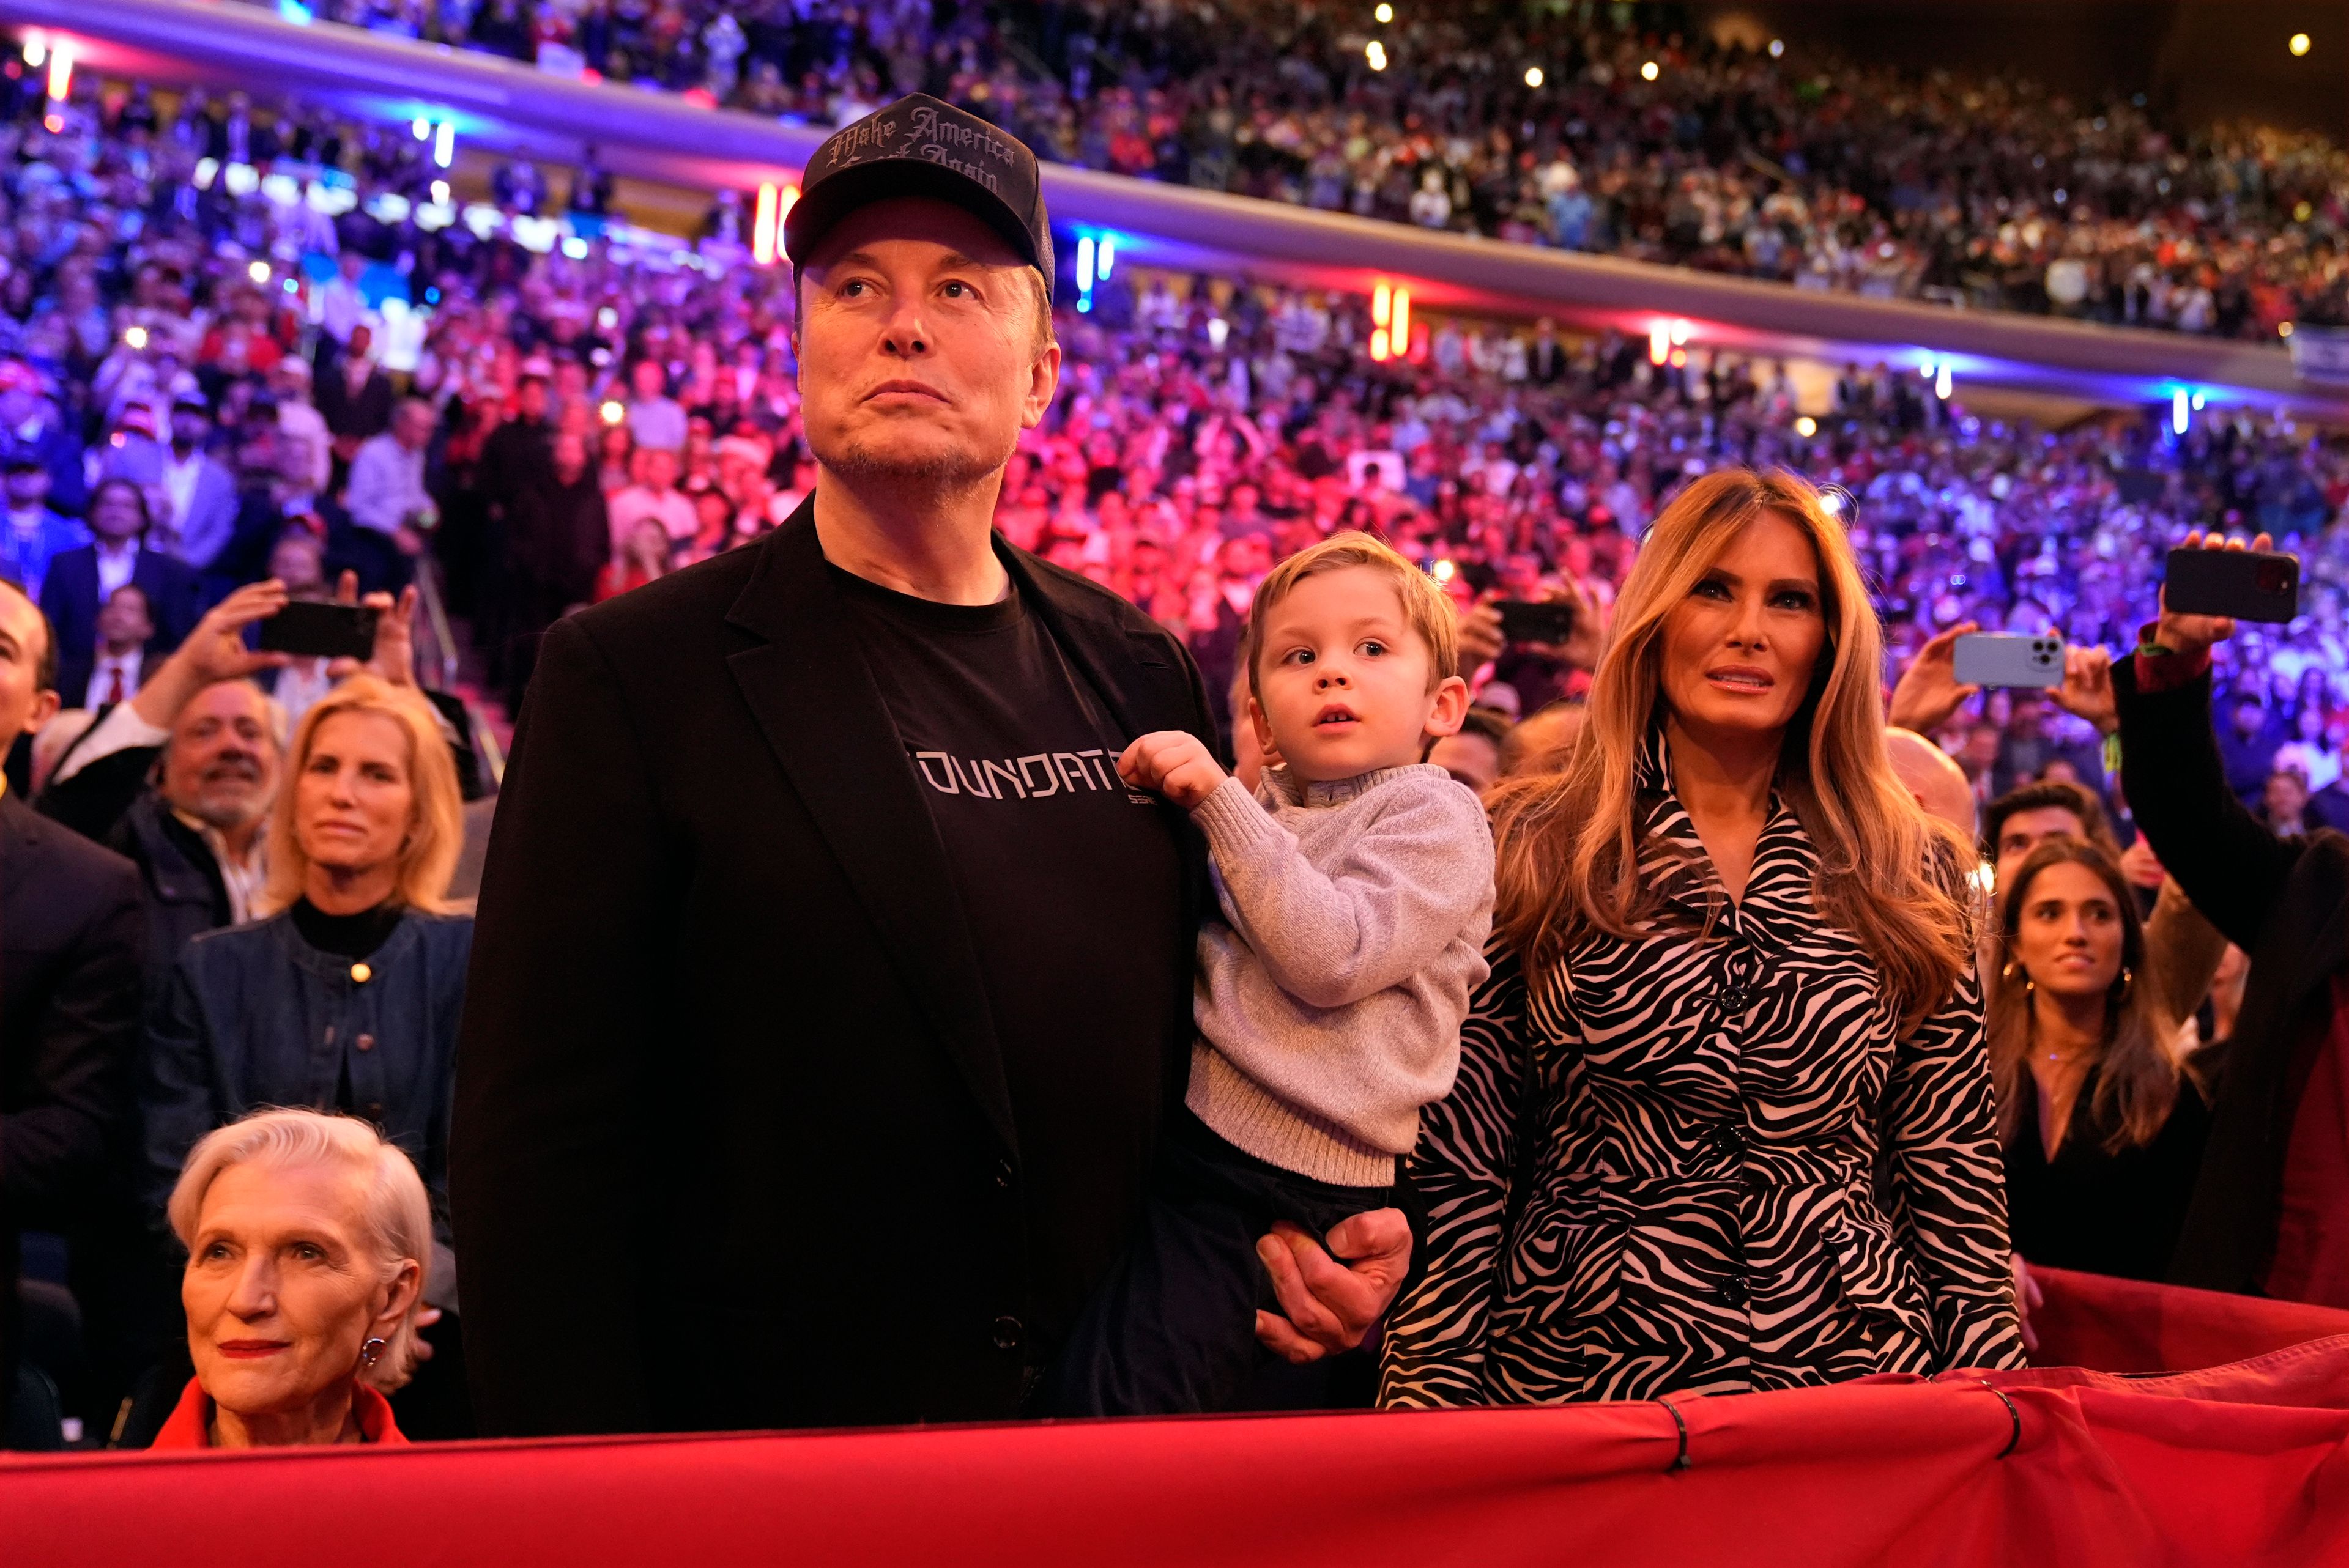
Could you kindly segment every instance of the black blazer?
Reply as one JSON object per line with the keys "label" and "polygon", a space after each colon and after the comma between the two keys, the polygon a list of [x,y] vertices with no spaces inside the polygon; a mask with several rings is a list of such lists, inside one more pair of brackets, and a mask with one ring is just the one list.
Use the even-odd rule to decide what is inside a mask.
{"label": "black blazer", "polygon": [[[854,1424],[1013,1417],[1023,1395],[1021,1323],[1030,1288],[1019,1204],[1020,1152],[981,974],[942,843],[823,562],[809,502],[770,536],[556,623],[546,635],[519,726],[487,860],[458,1067],[450,1174],[470,1374],[482,1432],[517,1434]],[[1178,643],[1133,605],[998,541],[1006,569],[1129,734],[1174,728],[1212,734],[1204,689]],[[1185,975],[1207,888],[1203,841],[1168,808],[1187,855],[1182,948],[1164,955]],[[1180,1099],[1192,1033],[1188,985],[1166,1021],[1158,1113]]]}
{"label": "black blazer", "polygon": [[2138,693],[2133,657],[2115,663],[2127,795],[2135,818],[2163,865],[2205,917],[2251,959],[2245,993],[2217,1090],[2208,1142],[2170,1273],[2172,1283],[2255,1294],[2276,1243],[2281,1179],[2299,1094],[2313,1051],[2323,1047],[2332,1016],[2331,982],[2349,960],[2349,837],[2327,829],[2304,838],[2280,839],[2251,816],[2230,789],[2211,721],[2209,677],[2159,694]]}
{"label": "black blazer", "polygon": [[[87,1212],[86,1198],[129,1157],[131,1077],[140,1037],[142,928],[138,876],[130,862],[34,812],[12,791],[0,795],[0,1377],[10,1374],[17,1229],[25,1225],[72,1230]],[[0,1412],[8,1384],[0,1383]]]}
{"label": "black blazer", "polygon": [[[60,667],[78,659],[86,681],[98,635],[96,622],[100,606],[97,547],[87,544],[55,556],[42,584],[41,607],[50,619],[60,656]],[[177,558],[142,548],[135,555],[130,583],[146,594],[155,634],[146,646],[149,671],[180,645],[201,617],[199,581],[193,570]],[[67,707],[80,706],[82,692],[63,689]]]}

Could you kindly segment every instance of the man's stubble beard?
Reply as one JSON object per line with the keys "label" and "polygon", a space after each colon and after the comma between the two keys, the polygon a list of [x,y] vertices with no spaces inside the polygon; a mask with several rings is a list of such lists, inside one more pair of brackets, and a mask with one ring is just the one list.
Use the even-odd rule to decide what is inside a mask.
{"label": "man's stubble beard", "polygon": [[994,478],[1003,469],[1017,446],[1017,434],[1004,443],[1002,451],[991,458],[960,447],[914,453],[888,449],[885,445],[862,436],[819,442],[811,431],[810,449],[820,466],[856,490],[886,487],[903,493],[941,498],[965,492]]}

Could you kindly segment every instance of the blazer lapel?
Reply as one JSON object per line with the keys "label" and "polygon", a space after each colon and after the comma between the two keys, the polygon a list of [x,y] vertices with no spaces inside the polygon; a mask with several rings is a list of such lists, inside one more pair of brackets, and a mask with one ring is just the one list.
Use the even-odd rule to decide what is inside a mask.
{"label": "blazer lapel", "polygon": [[763,543],[759,566],[729,614],[730,623],[761,640],[727,661],[765,738],[853,885],[906,985],[1008,1150],[1018,1155],[1016,1130],[984,981],[947,857],[886,707],[856,645],[854,625],[828,582],[812,521],[812,498]]}

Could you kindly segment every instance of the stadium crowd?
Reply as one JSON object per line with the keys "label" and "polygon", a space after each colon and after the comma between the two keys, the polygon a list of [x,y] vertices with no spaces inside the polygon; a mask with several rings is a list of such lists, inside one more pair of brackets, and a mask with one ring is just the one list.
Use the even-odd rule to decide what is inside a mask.
{"label": "stadium crowd", "polygon": [[1145,5],[745,4],[679,0],[658,5],[542,0],[324,0],[318,16],[697,95],[752,112],[837,126],[907,90],[967,104],[1057,161],[1443,229],[1887,296],[1926,297],[2202,334],[2274,340],[2285,322],[2349,322],[2342,235],[2349,162],[2325,137],[2245,127],[2187,133],[2136,100],[2075,104],[2019,76],[1913,75],[1806,48],[1798,37],[1763,52],[1727,46],[1604,6],[1427,6],[1315,8],[1251,0]]}
{"label": "stadium crowd", "polygon": [[[737,549],[781,525],[815,484],[801,420],[791,271],[759,267],[722,232],[688,253],[617,226],[574,252],[428,218],[431,178],[409,137],[194,97],[171,111],[148,92],[90,81],[64,107],[19,92],[0,131],[0,573],[46,619],[11,613],[0,642],[26,714],[65,709],[10,757],[10,889],[42,886],[52,974],[9,988],[0,1048],[9,1238],[26,1232],[20,1365],[57,1391],[16,1401],[10,1441],[140,1439],[175,1429],[179,1379],[148,1370],[179,1329],[161,1237],[202,1235],[203,1204],[261,1145],[212,1135],[248,1107],[291,1103],[356,1113],[419,1156],[429,1222],[401,1221],[414,1276],[386,1334],[350,1318],[411,1434],[467,1431],[446,1192],[447,1087],[470,924],[452,904],[477,873],[482,772],[462,703],[417,689],[412,579],[429,560],[481,664],[483,699],[518,711],[545,632],[568,613]],[[2288,627],[2244,628],[2220,654],[2220,742],[2229,786],[2279,836],[2345,823],[2349,440],[2273,415],[2214,407],[2179,436],[2153,416],[2117,415],[2057,432],[1974,415],[1912,374],[1847,366],[1827,407],[1805,412],[1785,366],[1700,349],[1651,364],[1646,343],[1447,317],[1413,358],[1372,359],[1368,300],[1124,271],[1057,322],[1065,359],[1058,398],[1010,461],[996,518],[1009,542],[1113,590],[1186,644],[1214,696],[1224,756],[1244,765],[1254,738],[1232,718],[1251,601],[1277,562],[1349,529],[1388,540],[1455,601],[1474,707],[1433,758],[1473,788],[1557,770],[1572,748],[1600,636],[1651,525],[1694,480],[1720,469],[1786,468],[1826,486],[1884,618],[1892,719],[1932,733],[2001,878],[2066,875],[2036,850],[2051,810],[2157,918],[2164,877],[2108,765],[2121,715],[2093,657],[2054,694],[1963,690],[1944,666],[1952,629],[2056,630],[2079,649],[2129,649],[2153,611],[2162,548],[2204,531],[2270,534],[2304,563],[2303,616]],[[340,665],[254,651],[246,634],[290,602],[366,597],[381,614],[371,656]],[[2164,1026],[2223,1042],[2243,977],[2207,943],[2218,983],[2183,984]],[[1580,629],[1558,645],[1506,641],[1493,600],[1566,600]],[[304,192],[328,168],[350,177],[353,205],[331,217]],[[378,1150],[317,1143],[297,1129],[269,1137],[370,1171]],[[2130,1138],[2159,1136],[2170,1099],[2129,1099]],[[2172,1228],[2113,1266],[2159,1274]],[[2291,1288],[2339,1305],[2338,1280],[2312,1274]],[[310,1048],[321,1016],[358,1052]],[[226,178],[248,158],[291,184]],[[514,20],[513,0],[488,0],[474,23]]]}

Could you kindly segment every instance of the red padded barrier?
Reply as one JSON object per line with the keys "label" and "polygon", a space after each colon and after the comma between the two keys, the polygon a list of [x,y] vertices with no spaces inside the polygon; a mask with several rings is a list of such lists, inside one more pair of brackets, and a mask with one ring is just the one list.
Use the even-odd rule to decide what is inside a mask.
{"label": "red padded barrier", "polygon": [[2317,1341],[2232,1367],[2148,1382],[2070,1369],[1908,1379],[1682,1402],[1563,1408],[940,1429],[888,1432],[553,1441],[222,1454],[94,1455],[0,1460],[0,1562],[47,1568],[300,1564],[306,1568],[640,1564],[909,1563],[1041,1568],[1056,1564],[1330,1564],[1781,1563],[1813,1568],[1855,1563],[2308,1564],[2349,1563],[2349,1338]]}
{"label": "red padded barrier", "polygon": [[2349,1311],[2033,1266],[2031,1273],[2041,1287],[2043,1300],[2031,1317],[2039,1344],[2032,1357],[2036,1366],[2088,1367],[2113,1373],[2143,1373],[2211,1367],[2249,1358],[2282,1347],[2349,1332]]}

